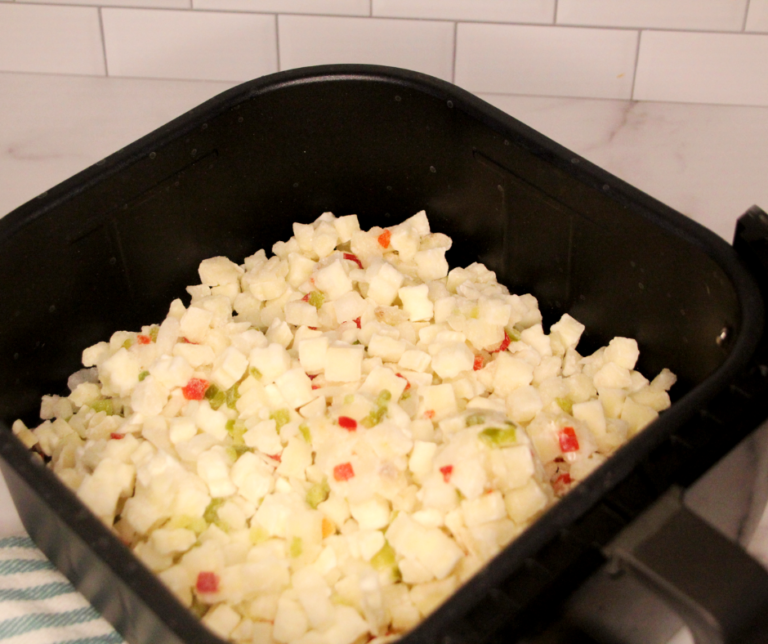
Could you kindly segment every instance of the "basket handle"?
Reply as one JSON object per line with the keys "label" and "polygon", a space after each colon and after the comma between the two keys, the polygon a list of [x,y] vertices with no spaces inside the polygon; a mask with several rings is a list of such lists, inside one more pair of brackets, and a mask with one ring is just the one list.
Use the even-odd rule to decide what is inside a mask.
{"label": "basket handle", "polygon": [[768,571],[736,544],[686,507],[681,500],[681,490],[674,488],[661,498],[605,548],[611,567],[631,573],[666,603],[687,624],[697,644],[764,644],[768,639]]}

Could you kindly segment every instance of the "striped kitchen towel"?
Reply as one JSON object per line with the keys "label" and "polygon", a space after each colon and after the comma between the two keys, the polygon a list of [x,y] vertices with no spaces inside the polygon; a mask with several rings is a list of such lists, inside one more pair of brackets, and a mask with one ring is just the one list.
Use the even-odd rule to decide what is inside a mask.
{"label": "striped kitchen towel", "polygon": [[124,640],[51,563],[27,535],[0,538],[0,644],[124,644]]}

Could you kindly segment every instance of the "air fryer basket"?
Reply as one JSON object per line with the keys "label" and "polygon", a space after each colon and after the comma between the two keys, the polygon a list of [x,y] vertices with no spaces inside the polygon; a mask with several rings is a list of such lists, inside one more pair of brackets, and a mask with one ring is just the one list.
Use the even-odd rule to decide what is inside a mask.
{"label": "air fryer basket", "polygon": [[[132,643],[218,642],[48,470],[38,464],[8,430],[15,417],[35,424],[42,394],[65,393],[67,376],[79,367],[81,349],[122,330],[163,319],[170,301],[196,280],[197,265],[206,257],[223,254],[237,261],[292,234],[291,222],[309,222],[325,211],[359,216],[362,227],[393,224],[425,208],[433,228],[455,238],[448,258],[452,266],[484,261],[514,292],[531,292],[538,298],[547,326],[566,311],[588,327],[579,349],[585,355],[618,334],[636,338],[641,348],[640,370],[652,376],[666,366],[678,375],[672,407],[528,530],[404,640],[410,642],[552,641],[664,642],[685,618],[700,641],[763,641],[768,575],[735,544],[686,505],[686,491],[768,417],[763,345],[765,216],[755,209],[743,217],[736,250],[705,229],[471,95],[447,83],[411,71],[345,64],[284,72],[245,83],[214,98],[12,212],[0,221],[0,277],[3,313],[0,328],[0,464],[26,529],[47,555]],[[765,498],[766,481],[732,466],[710,505],[725,504],[736,489],[755,485],[757,498]]]}

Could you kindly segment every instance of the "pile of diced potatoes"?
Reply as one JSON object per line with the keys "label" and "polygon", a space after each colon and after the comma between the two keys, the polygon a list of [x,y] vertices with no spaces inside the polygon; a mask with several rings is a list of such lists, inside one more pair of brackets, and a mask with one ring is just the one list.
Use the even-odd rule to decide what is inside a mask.
{"label": "pile of diced potatoes", "polygon": [[445,257],[452,239],[431,229],[422,211],[394,227],[360,230],[356,215],[323,214],[312,224],[293,224],[294,236],[237,264],[220,256],[199,265],[200,284],[187,288],[192,302],[172,301],[167,318],[138,332],[121,331],[82,352],[84,369],[71,376],[69,397],[44,396],[39,427],[30,430],[19,420],[12,427],[20,440],[43,455],[57,474],[213,632],[236,643],[349,644],[392,641],[416,625],[525,528],[670,404],[668,392],[676,377],[665,368],[650,382],[635,369],[639,347],[633,339],[619,338],[585,358],[576,351],[584,326],[566,314],[546,331],[534,296],[510,294],[481,263],[450,270]]}

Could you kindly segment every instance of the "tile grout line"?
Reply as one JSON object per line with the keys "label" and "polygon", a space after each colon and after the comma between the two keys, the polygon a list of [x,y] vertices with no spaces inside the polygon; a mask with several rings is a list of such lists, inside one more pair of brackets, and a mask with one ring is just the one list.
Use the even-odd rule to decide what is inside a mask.
{"label": "tile grout line", "polygon": [[458,22],[454,22],[453,37],[453,52],[452,63],[451,82],[456,85],[456,73],[457,51],[457,40]]}
{"label": "tile grout line", "polygon": [[552,24],[554,26],[558,25],[557,24],[557,16],[559,5],[559,0],[554,0],[554,10]]}
{"label": "tile grout line", "polygon": [[641,28],[638,32],[633,74],[632,85],[629,100],[634,101],[635,88],[639,63],[641,39],[643,32]]}
{"label": "tile grout line", "polygon": [[746,34],[746,29],[751,2],[751,0],[747,0],[744,15],[741,32]]}
{"label": "tile grout line", "polygon": [[279,28],[279,15],[275,14],[274,18],[275,22],[276,51],[276,55],[277,71],[281,71],[280,49]]}
{"label": "tile grout line", "polygon": [[107,55],[106,44],[106,40],[104,28],[103,15],[103,7],[97,7],[102,48],[102,53],[104,61],[104,65],[105,77],[110,77],[109,70]]}

